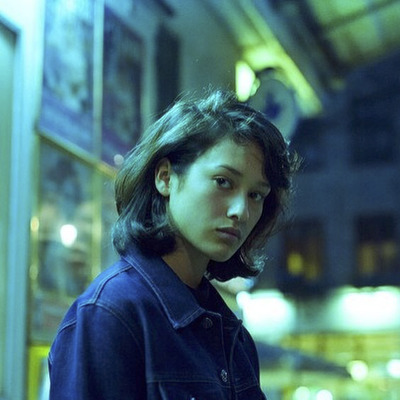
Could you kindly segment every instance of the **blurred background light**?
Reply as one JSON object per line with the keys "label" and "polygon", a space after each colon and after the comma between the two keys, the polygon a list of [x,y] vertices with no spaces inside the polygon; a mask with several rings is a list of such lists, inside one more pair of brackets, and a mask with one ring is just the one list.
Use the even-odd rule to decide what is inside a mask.
{"label": "blurred background light", "polygon": [[244,58],[254,71],[260,71],[268,67],[278,68],[283,71],[288,80],[288,82],[295,90],[297,99],[302,111],[302,114],[310,116],[319,114],[322,109],[322,104],[316,92],[301,72],[298,67],[285,51],[272,34],[268,39],[268,45],[259,46],[248,49],[244,52]]}
{"label": "blurred background light", "polygon": [[368,368],[367,364],[363,361],[359,360],[356,360],[349,362],[347,366],[347,369],[350,374],[355,381],[361,381],[365,379],[367,377],[368,373]]}
{"label": "blurred background light", "polygon": [[119,154],[115,154],[113,159],[114,163],[114,164],[116,167],[120,167],[124,161],[124,159],[123,155]]}
{"label": "blurred background light", "polygon": [[256,77],[254,72],[251,68],[246,62],[242,61],[238,61],[236,64],[236,93],[240,101],[246,101],[253,93],[254,95]]}
{"label": "blurred background light", "polygon": [[311,398],[311,394],[310,389],[304,386],[301,386],[296,389],[293,395],[293,400],[310,400]]}
{"label": "blurred background light", "polygon": [[279,339],[284,334],[290,331],[293,327],[295,320],[295,307],[282,293],[276,290],[264,290],[253,294],[242,292],[238,293],[237,298],[237,302],[242,311],[244,323],[255,337],[258,335],[265,339],[272,341]]}
{"label": "blurred background light", "polygon": [[30,228],[31,226],[31,231],[33,232],[37,232],[39,229],[39,218],[37,217],[32,217],[31,219]]}
{"label": "blurred background light", "polygon": [[398,313],[400,309],[400,300],[398,291],[392,290],[389,288],[379,288],[374,290],[368,289],[346,294],[342,300],[342,314],[346,325],[357,326],[362,329],[383,327],[398,319]]}
{"label": "blurred background light", "polygon": [[77,237],[77,230],[75,226],[71,224],[64,224],[60,229],[60,233],[61,241],[64,246],[69,247],[73,245]]}
{"label": "blurred background light", "polygon": [[389,361],[387,365],[387,371],[390,376],[397,379],[400,379],[400,359],[393,359]]}
{"label": "blurred background light", "polygon": [[318,391],[316,395],[316,400],[333,400],[333,396],[331,392],[328,390],[325,389]]}

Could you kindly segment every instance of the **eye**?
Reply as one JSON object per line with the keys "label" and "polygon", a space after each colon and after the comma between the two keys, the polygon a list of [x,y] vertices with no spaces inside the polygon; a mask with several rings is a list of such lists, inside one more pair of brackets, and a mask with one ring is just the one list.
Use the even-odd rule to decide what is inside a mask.
{"label": "eye", "polygon": [[226,189],[228,189],[232,187],[232,183],[226,178],[222,177],[217,177],[213,179],[216,182],[217,186]]}
{"label": "eye", "polygon": [[248,196],[256,202],[260,202],[264,201],[264,200],[267,196],[268,195],[260,192],[251,192]]}

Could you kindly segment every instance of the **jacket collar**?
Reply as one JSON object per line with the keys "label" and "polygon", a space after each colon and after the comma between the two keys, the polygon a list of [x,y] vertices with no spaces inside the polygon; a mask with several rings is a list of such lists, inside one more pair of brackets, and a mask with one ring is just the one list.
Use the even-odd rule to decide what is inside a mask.
{"label": "jacket collar", "polygon": [[145,254],[139,250],[136,246],[131,246],[127,252],[121,257],[134,268],[147,283],[159,301],[161,306],[164,310],[172,326],[176,329],[185,327],[191,323],[200,316],[205,313],[204,309],[200,307],[189,289],[176,274],[163,260],[160,256],[153,254]]}

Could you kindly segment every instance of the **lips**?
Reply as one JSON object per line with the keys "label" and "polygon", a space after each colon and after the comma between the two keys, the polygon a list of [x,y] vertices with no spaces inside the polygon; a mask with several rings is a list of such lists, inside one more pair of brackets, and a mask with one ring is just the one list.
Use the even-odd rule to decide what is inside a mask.
{"label": "lips", "polygon": [[230,227],[225,227],[227,228],[221,228],[217,229],[217,231],[236,239],[240,240],[242,235],[241,236],[241,231],[238,229]]}

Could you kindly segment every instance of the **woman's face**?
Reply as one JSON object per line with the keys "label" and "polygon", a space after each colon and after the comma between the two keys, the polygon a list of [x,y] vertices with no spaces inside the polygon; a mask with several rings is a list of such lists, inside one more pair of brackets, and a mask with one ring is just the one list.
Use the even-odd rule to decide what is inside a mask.
{"label": "woman's face", "polygon": [[158,173],[164,168],[164,178],[168,175],[168,179],[164,179],[165,187],[163,192],[159,189],[162,194],[168,197],[168,212],[179,233],[179,242],[183,243],[193,260],[204,259],[207,263],[210,259],[220,262],[228,260],[242,245],[261,217],[264,200],[270,191],[270,186],[263,172],[264,159],[261,150],[255,144],[239,145],[229,139],[225,139],[208,150],[194,161],[183,176],[177,176],[172,170],[167,159],[159,168]]}

